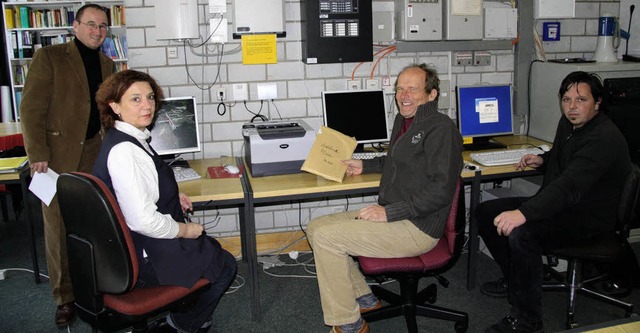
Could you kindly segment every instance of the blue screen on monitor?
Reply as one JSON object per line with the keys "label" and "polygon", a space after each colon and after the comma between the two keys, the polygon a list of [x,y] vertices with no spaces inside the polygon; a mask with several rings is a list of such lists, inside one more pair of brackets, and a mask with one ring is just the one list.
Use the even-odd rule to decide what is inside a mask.
{"label": "blue screen on monitor", "polygon": [[457,87],[457,107],[458,127],[463,137],[484,137],[511,134],[513,133],[513,126],[511,85],[477,85],[475,86],[461,86]]}

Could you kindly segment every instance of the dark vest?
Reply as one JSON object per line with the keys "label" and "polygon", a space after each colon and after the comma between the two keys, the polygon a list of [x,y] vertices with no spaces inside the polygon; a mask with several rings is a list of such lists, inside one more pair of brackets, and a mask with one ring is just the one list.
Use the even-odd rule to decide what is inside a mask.
{"label": "dark vest", "polygon": [[[150,237],[131,231],[140,265],[144,263],[142,249],[146,252],[156,274],[157,280],[161,285],[178,285],[190,288],[201,276],[212,282],[216,279],[223,265],[222,249],[219,243],[213,238],[203,235],[195,239],[178,238],[174,239],[160,239]],[[159,212],[163,214],[170,214],[176,222],[185,222],[180,204],[178,187],[171,169],[152,148],[153,154],[148,155],[153,159],[158,175],[159,199],[156,203]],[[93,174],[104,181],[111,191],[115,194],[107,166],[107,160],[110,150],[116,145],[123,142],[131,142],[147,153],[149,152],[133,137],[116,129],[110,129],[106,135],[93,168]]]}

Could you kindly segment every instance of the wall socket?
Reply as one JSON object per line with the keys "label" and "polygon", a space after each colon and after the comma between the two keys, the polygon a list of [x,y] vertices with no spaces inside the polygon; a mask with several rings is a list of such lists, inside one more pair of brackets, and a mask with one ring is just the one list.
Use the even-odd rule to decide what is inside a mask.
{"label": "wall socket", "polygon": [[361,89],[361,80],[359,79],[354,79],[356,80],[351,80],[347,81],[347,90],[357,90]]}
{"label": "wall socket", "polygon": [[167,57],[170,59],[174,59],[178,58],[178,49],[179,48],[171,46],[173,47],[167,47]]}
{"label": "wall socket", "polygon": [[215,100],[218,101],[223,101],[227,98],[226,93],[226,88],[224,87],[219,87],[215,89],[216,93]]}
{"label": "wall socket", "polygon": [[380,87],[378,79],[367,79],[366,82],[366,89],[372,90],[376,90],[380,89]]}
{"label": "wall socket", "polygon": [[490,66],[491,64],[491,55],[489,52],[485,51],[476,51],[474,52],[473,53],[473,65],[476,66]]}
{"label": "wall socket", "polygon": [[473,61],[473,56],[472,52],[455,52],[454,55],[453,61],[453,65],[464,66],[472,65]]}

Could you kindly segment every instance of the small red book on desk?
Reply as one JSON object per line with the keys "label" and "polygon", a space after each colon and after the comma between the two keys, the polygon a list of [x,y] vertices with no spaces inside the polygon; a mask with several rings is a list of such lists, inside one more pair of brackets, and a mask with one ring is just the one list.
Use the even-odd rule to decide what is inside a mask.
{"label": "small red book on desk", "polygon": [[244,166],[242,165],[238,165],[238,167],[240,171],[236,174],[232,174],[228,172],[225,170],[224,166],[212,166],[207,168],[209,176],[211,179],[222,178],[239,178],[242,174],[244,170]]}

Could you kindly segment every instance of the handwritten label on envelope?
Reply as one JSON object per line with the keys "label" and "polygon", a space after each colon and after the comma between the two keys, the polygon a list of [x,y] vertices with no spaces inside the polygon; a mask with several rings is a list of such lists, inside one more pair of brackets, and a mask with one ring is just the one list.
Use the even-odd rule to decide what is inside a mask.
{"label": "handwritten label on envelope", "polygon": [[341,164],[341,160],[345,160],[350,159],[355,149],[357,144],[356,140],[328,127],[321,126],[310,151],[300,170],[318,175],[326,179],[338,182],[342,182],[346,171],[346,165]]}

